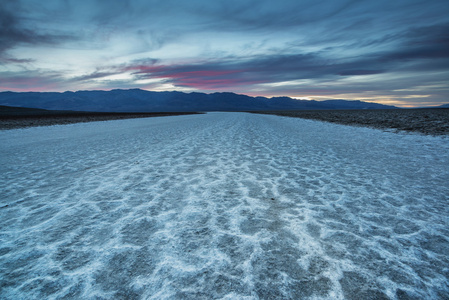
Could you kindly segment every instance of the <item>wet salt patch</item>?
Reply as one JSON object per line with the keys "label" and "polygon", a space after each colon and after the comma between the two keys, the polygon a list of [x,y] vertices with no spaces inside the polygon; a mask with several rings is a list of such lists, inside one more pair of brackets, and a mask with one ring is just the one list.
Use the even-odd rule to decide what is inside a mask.
{"label": "wet salt patch", "polygon": [[445,201],[449,192],[449,144],[448,139],[409,134],[401,135],[375,130],[280,117],[230,113],[217,113],[204,115],[130,120],[13,130],[0,133],[2,163],[0,169],[6,176],[1,179],[0,186],[7,196],[0,209],[1,243],[1,296],[9,298],[70,298],[116,297],[151,299],[195,298],[327,298],[400,297],[441,298],[447,294],[448,211]]}

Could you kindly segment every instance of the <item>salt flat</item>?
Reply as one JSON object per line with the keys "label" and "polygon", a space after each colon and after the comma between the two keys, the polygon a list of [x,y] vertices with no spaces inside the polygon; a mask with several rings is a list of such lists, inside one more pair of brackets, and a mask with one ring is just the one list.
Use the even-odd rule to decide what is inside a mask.
{"label": "salt flat", "polygon": [[0,131],[0,299],[308,299],[447,299],[449,291],[449,138],[413,134],[398,134],[367,128],[353,127],[285,117],[239,113],[210,113],[203,115],[109,121]]}

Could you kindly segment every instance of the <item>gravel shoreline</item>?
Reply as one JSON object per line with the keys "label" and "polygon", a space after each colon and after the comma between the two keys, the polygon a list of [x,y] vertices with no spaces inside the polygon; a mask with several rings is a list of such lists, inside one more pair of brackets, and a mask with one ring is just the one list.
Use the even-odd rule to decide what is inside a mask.
{"label": "gravel shoreline", "polygon": [[272,114],[282,116],[294,117],[317,120],[347,125],[362,126],[386,130],[391,129],[397,132],[402,131],[413,132],[417,132],[428,135],[449,135],[449,109],[439,108],[437,109],[403,109],[381,110],[318,110],[296,111],[274,111],[256,112],[263,114]]}
{"label": "gravel shoreline", "polygon": [[0,130],[4,130],[30,127],[69,124],[84,122],[88,122],[114,120],[122,119],[155,117],[199,114],[195,112],[191,112],[187,113],[183,112],[168,112],[146,113],[104,113],[82,112],[52,111],[28,109],[17,109],[5,108],[3,107],[0,111]]}

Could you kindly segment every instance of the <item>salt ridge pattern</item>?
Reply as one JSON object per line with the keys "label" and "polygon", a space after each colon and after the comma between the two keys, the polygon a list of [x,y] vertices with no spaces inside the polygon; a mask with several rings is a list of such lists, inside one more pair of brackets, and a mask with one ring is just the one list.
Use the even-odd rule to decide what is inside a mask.
{"label": "salt ridge pattern", "polygon": [[238,113],[210,113],[201,115],[99,122],[13,130],[0,132],[0,188],[2,192],[0,211],[0,299],[13,299],[314,299],[445,299],[449,293],[449,167],[449,138],[397,133],[275,116]]}

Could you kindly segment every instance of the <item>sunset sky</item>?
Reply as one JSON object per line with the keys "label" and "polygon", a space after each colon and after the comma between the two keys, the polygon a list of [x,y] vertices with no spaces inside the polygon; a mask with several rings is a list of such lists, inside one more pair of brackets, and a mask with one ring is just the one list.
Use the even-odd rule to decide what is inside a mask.
{"label": "sunset sky", "polygon": [[208,0],[132,0],[126,1],[88,0],[0,0],[0,91],[52,91],[101,90],[137,88],[155,91],[235,92],[255,96],[287,96],[303,99],[340,99],[370,101],[401,106],[428,106],[449,103],[449,0],[394,0],[358,1],[336,0],[329,1],[309,0]]}

